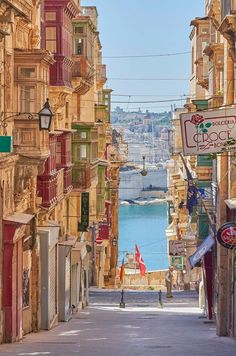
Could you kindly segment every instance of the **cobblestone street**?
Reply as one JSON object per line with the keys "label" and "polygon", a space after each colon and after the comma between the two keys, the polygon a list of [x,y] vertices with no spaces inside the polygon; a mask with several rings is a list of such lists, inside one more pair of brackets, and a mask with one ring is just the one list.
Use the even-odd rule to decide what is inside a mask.
{"label": "cobblestone street", "polygon": [[158,355],[163,356],[181,356],[185,355],[198,356],[212,355],[217,356],[232,356],[236,354],[236,343],[228,338],[218,338],[215,334],[215,325],[202,318],[201,312],[197,307],[197,296],[195,292],[187,293],[175,292],[173,299],[167,300],[163,297],[164,306],[162,310],[158,305],[158,292],[125,292],[126,309],[119,309],[120,293],[116,291],[90,291],[90,306],[77,315],[68,323],[61,323],[51,331],[44,331],[26,336],[22,342],[0,346],[0,356],[22,355],[47,355],[52,356],[57,355],[110,356]]}

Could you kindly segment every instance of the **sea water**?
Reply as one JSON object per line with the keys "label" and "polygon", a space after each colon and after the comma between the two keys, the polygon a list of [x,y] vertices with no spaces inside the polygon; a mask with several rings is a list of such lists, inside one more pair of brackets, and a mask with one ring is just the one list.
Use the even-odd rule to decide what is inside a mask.
{"label": "sea water", "polygon": [[167,217],[167,203],[158,203],[160,204],[140,205],[120,205],[119,210],[119,261],[120,263],[127,252],[133,253],[134,251],[135,242],[138,247],[148,270],[147,271],[164,269],[168,268],[167,241],[165,234],[165,230],[168,226]]}

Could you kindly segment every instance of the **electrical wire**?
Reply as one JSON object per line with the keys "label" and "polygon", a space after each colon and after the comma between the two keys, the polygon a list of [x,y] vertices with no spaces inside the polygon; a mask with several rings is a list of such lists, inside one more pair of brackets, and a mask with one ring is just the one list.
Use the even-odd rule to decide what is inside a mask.
{"label": "electrical wire", "polygon": [[179,52],[169,53],[153,54],[135,55],[123,55],[107,56],[103,56],[103,58],[112,59],[130,58],[145,58],[162,57],[168,57],[182,55],[189,54],[192,52],[186,51],[184,52]]}
{"label": "electrical wire", "polygon": [[121,81],[189,81],[189,78],[127,78],[111,77],[106,79],[111,80],[116,81],[114,80]]}

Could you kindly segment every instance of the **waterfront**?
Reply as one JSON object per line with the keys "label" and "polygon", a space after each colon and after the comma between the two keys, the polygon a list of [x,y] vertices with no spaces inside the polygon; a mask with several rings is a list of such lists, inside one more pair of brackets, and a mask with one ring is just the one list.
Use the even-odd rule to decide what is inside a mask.
{"label": "waterfront", "polygon": [[167,203],[158,203],[160,204],[146,205],[121,205],[119,209],[119,262],[121,261],[126,251],[133,252],[135,243],[137,244],[139,248],[148,270],[166,269],[168,266],[167,245],[165,231],[168,225],[167,218]]}

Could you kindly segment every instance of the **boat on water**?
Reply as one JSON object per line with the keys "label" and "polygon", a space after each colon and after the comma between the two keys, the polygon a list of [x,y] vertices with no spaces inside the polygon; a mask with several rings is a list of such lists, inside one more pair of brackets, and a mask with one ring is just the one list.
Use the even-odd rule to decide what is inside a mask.
{"label": "boat on water", "polygon": [[164,199],[167,191],[167,170],[165,164],[160,163],[158,164],[151,164],[146,166],[147,173],[146,177],[141,174],[142,168],[138,166],[132,165],[127,165],[121,168],[120,173],[120,181],[119,196],[121,201],[130,203],[132,200],[134,205],[137,200],[137,204],[140,204],[140,199],[148,200],[153,199]]}

